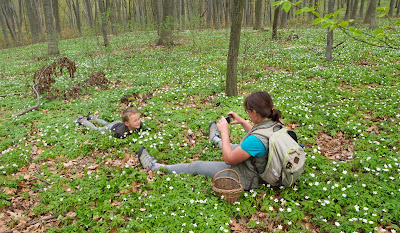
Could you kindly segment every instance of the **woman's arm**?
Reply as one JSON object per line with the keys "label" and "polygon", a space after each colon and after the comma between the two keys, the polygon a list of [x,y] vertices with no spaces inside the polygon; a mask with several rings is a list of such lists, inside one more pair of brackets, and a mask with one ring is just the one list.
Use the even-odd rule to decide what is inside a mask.
{"label": "woman's arm", "polygon": [[239,164],[240,163],[249,158],[251,155],[245,151],[239,146],[233,150],[230,144],[229,133],[229,125],[224,117],[222,117],[220,121],[219,121],[217,125],[219,130],[221,134],[222,146],[222,150],[223,158],[226,164],[231,165]]}

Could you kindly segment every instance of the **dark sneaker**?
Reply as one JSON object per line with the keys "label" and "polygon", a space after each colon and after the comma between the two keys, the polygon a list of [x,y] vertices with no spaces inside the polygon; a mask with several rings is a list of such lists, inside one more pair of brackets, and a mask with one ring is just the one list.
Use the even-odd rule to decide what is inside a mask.
{"label": "dark sneaker", "polygon": [[212,121],[211,123],[210,121],[209,128],[209,135],[208,140],[212,140],[215,136],[218,136],[219,138],[220,134],[220,133],[218,129],[216,121]]}
{"label": "dark sneaker", "polygon": [[141,146],[138,151],[138,154],[139,160],[142,165],[145,169],[151,169],[151,168],[155,163],[156,165],[157,160],[153,157],[149,155],[149,154],[146,150],[144,146]]}
{"label": "dark sneaker", "polygon": [[84,116],[80,115],[79,117],[78,115],[77,121],[76,119],[75,124],[80,125],[82,125],[82,120],[84,120]]}
{"label": "dark sneaker", "polygon": [[94,116],[93,115],[89,113],[86,118],[87,118],[88,122],[89,121],[94,119]]}

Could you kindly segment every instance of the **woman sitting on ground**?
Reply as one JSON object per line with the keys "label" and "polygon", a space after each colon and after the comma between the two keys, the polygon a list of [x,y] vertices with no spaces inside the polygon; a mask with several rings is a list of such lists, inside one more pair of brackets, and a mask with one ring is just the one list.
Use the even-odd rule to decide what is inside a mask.
{"label": "woman sitting on ground", "polygon": [[[273,102],[269,94],[263,91],[250,94],[244,101],[244,108],[254,126],[248,121],[240,117],[234,112],[229,112],[233,119],[232,124],[241,124],[247,133],[240,144],[230,144],[229,129],[229,125],[224,116],[217,123],[214,121],[209,124],[209,140],[217,142],[222,149],[223,161],[196,161],[192,163],[167,165],[157,163],[154,157],[150,156],[143,146],[140,147],[138,153],[139,159],[144,168],[154,170],[163,167],[170,172],[195,174],[193,175],[201,174],[212,177],[221,170],[229,168],[234,170],[239,174],[242,185],[247,190],[254,188],[258,188],[262,181],[259,176],[265,169],[268,159],[268,147],[269,140],[263,133],[264,129],[272,127],[274,131],[279,130],[282,126],[280,122],[281,112],[273,107]],[[227,171],[227,175],[236,178],[235,173]]]}

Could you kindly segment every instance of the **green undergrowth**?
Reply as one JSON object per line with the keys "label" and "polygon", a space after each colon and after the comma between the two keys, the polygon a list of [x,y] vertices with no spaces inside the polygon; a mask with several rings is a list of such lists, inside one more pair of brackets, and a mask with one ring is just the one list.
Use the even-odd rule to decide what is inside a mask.
{"label": "green undergrowth", "polygon": [[[79,98],[53,101],[42,98],[39,109],[17,117],[11,116],[37,103],[31,89],[33,73],[57,58],[46,56],[46,43],[0,51],[1,69],[1,94],[24,92],[28,94],[0,97],[0,188],[22,190],[23,169],[35,162],[42,170],[38,177],[50,183],[39,182],[32,185],[37,201],[33,209],[36,215],[59,215],[56,226],[47,229],[48,232],[108,232],[115,227],[120,232],[229,232],[235,221],[245,221],[249,229],[265,231],[272,225],[276,231],[305,232],[310,225],[322,232],[373,232],[381,228],[399,232],[400,169],[399,144],[400,116],[398,112],[400,95],[398,90],[400,73],[399,52],[366,46],[335,32],[335,44],[343,43],[333,50],[333,62],[324,61],[326,30],[312,29],[280,30],[279,40],[270,40],[270,33],[244,29],[242,33],[238,69],[239,96],[229,97],[224,94],[229,30],[181,32],[176,35],[177,44],[169,49],[154,45],[157,37],[155,32],[128,33],[110,37],[111,49],[102,48],[101,38],[86,36],[82,38],[59,41],[60,51],[77,65],[76,79],[71,80],[66,72],[57,77],[54,85],[62,90],[82,81],[98,71],[103,71],[110,82],[105,91],[94,87],[83,90]],[[282,112],[284,123],[294,125],[301,144],[306,145],[307,158],[305,172],[294,187],[283,189],[273,189],[267,186],[244,192],[238,202],[232,205],[216,198],[210,186],[212,177],[156,173],[152,177],[136,166],[114,166],[112,161],[134,158],[140,146],[144,145],[152,156],[162,163],[181,163],[196,160],[222,160],[220,150],[207,140],[209,123],[233,111],[248,119],[242,105],[247,93],[264,90],[271,94],[276,108]],[[138,109],[144,122],[143,129],[122,140],[113,138],[111,134],[98,132],[73,124],[78,115],[94,114],[108,122],[120,120],[119,112],[126,107],[119,100],[125,95],[136,95],[131,105]],[[338,145],[351,148],[352,157],[348,160],[332,161],[325,157],[327,142],[317,143],[322,133],[336,138],[343,134],[349,145]],[[245,134],[239,125],[230,125],[231,141],[238,144]],[[0,208],[10,208],[12,196],[0,191]],[[299,39],[284,40],[295,33]],[[72,170],[69,161],[77,161]],[[263,213],[266,218],[256,218]],[[96,165],[96,169],[87,168]]]}

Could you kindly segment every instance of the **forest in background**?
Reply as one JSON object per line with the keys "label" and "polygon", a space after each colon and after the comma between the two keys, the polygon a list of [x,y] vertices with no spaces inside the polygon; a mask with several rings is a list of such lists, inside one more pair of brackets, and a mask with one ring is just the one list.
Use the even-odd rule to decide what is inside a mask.
{"label": "forest in background", "polygon": [[[46,19],[51,17],[58,39],[67,39],[81,36],[85,34],[94,35],[101,35],[101,12],[105,13],[105,21],[108,32],[116,35],[121,32],[148,30],[158,30],[162,22],[165,5],[172,5],[172,16],[175,30],[185,30],[208,29],[229,28],[234,1],[224,0],[134,0],[68,0],[64,1],[54,0],[49,1],[37,0],[1,0],[0,5],[0,21],[2,28],[2,37],[0,37],[0,47],[4,48],[12,46],[19,46],[46,41]],[[310,0],[304,1],[289,11],[275,9],[273,0],[243,0],[243,18],[242,23],[243,27],[251,27],[261,30],[265,27],[271,27],[274,21],[279,24],[279,28],[295,28],[310,25],[315,16],[309,13],[293,14],[296,10],[306,7],[314,7],[320,13],[322,17],[328,13],[328,0]],[[374,13],[377,7],[389,7],[388,17],[399,17],[399,0],[384,1],[380,0],[340,0],[334,2],[334,10],[343,9],[343,19],[362,19],[365,23],[370,24],[369,18],[375,18]],[[45,10],[48,4],[49,13]]]}

